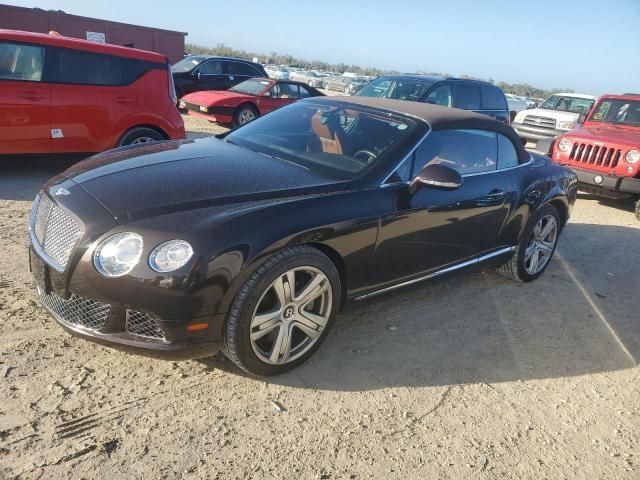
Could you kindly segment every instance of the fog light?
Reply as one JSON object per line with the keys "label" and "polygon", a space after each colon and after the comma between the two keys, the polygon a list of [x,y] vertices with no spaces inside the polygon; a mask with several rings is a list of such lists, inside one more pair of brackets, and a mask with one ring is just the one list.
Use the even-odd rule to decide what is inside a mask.
{"label": "fog light", "polygon": [[602,176],[600,175],[596,175],[594,178],[595,183],[599,185],[603,183],[604,180]]}

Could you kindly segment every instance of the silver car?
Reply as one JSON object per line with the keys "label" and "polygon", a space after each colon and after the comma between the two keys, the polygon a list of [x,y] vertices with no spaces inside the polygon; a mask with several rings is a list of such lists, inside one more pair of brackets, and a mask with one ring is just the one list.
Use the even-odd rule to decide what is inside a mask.
{"label": "silver car", "polygon": [[296,81],[304,83],[315,88],[323,88],[325,79],[323,77],[312,71],[299,70],[290,73],[290,79]]}

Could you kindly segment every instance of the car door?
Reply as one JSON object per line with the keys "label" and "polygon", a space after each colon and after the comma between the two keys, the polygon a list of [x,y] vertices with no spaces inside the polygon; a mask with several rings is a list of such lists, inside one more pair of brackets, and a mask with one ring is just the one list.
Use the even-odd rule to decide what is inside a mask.
{"label": "car door", "polygon": [[430,89],[426,95],[421,99],[422,102],[432,104],[439,105],[447,107],[453,107],[453,94],[451,85],[448,83],[438,83]]}
{"label": "car door", "polygon": [[[497,136],[495,132],[476,130],[443,130],[432,132],[414,154],[411,166],[403,165],[380,190],[382,214],[378,242],[374,258],[375,272],[374,287],[381,287],[435,271],[474,258],[495,247],[502,227],[509,210],[507,199],[508,182],[505,174],[497,170]],[[439,163],[457,170],[463,177],[463,184],[459,189],[451,190],[423,187],[411,196],[408,191],[408,180],[413,178],[425,165]]]}
{"label": "car door", "polygon": [[268,92],[266,92],[257,100],[261,115],[265,114],[278,108],[284,105],[283,101],[280,97],[281,83],[277,83],[271,87]]}
{"label": "car door", "polygon": [[51,94],[51,85],[46,82],[45,61],[46,52],[44,46],[30,45],[0,40],[0,154],[23,154],[27,153],[40,154],[51,152],[50,108]]}
{"label": "car door", "polygon": [[262,77],[262,74],[255,69],[252,65],[246,63],[233,61],[227,61],[223,63],[225,63],[227,67],[227,74],[229,75],[231,84],[229,88],[232,86],[240,83],[251,78]]}
{"label": "car door", "polygon": [[478,113],[484,113],[482,110],[482,100],[480,86],[474,83],[462,81],[457,81],[452,83],[453,99],[453,107],[465,110],[474,111]]}
{"label": "car door", "polygon": [[145,72],[145,62],[113,55],[63,48],[52,48],[52,74],[54,82],[51,91],[51,106],[52,149],[56,153],[93,153],[116,147],[118,135],[123,133],[116,128],[120,122],[136,114],[139,110],[139,90],[133,82]]}
{"label": "car door", "polygon": [[490,85],[484,85],[481,87],[482,93],[482,113],[483,113],[505,123],[510,123],[509,110],[506,98],[502,90],[497,87]]}
{"label": "car door", "polygon": [[208,60],[198,67],[194,73],[199,84],[201,90],[226,90],[232,86],[229,73],[225,73],[229,70],[225,62],[217,59]]}

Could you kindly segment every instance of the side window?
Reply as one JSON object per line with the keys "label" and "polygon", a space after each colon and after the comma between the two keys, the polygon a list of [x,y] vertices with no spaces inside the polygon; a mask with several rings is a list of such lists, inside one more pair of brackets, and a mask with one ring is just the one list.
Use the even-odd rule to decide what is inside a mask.
{"label": "side window", "polygon": [[26,45],[4,42],[0,42],[0,80],[34,81],[38,82],[42,80],[44,59],[44,48],[38,46]]}
{"label": "side window", "polygon": [[447,84],[443,84],[434,88],[425,98],[423,101],[426,103],[434,104],[449,107],[453,106],[451,86]]}
{"label": "side window", "polygon": [[463,83],[458,83],[453,85],[453,92],[454,100],[453,107],[468,110],[477,110],[481,109],[481,99],[480,88],[478,85],[474,85]]}
{"label": "side window", "polygon": [[498,138],[498,168],[501,169],[517,166],[519,162],[516,150],[512,142],[508,138],[501,134],[497,134]]}
{"label": "side window", "polygon": [[508,109],[506,99],[502,91],[496,87],[484,86],[482,88],[482,108],[489,110],[504,110]]}
{"label": "side window", "polygon": [[256,77],[261,77],[262,75],[253,67],[251,65],[240,62],[228,62],[229,66],[229,70],[227,73],[231,75],[245,76]]}
{"label": "side window", "polygon": [[223,74],[223,67],[221,61],[211,60],[206,62],[198,69],[198,73],[205,75],[218,75]]}
{"label": "side window", "polygon": [[283,83],[280,86],[280,98],[285,99],[290,99],[294,98],[295,99],[299,98],[298,86],[293,84]]}
{"label": "side window", "polygon": [[268,96],[272,98],[280,98],[280,84],[276,84],[268,91],[269,95]]}
{"label": "side window", "polygon": [[299,85],[300,98],[307,98],[311,96],[311,94],[307,88],[303,86]]}
{"label": "side window", "polygon": [[54,82],[73,84],[113,86],[127,85],[143,74],[146,69],[145,62],[104,54],[97,54],[75,50],[57,49],[57,57],[54,78]]}
{"label": "side window", "polygon": [[413,175],[414,176],[428,164],[441,164],[457,170],[461,175],[494,171],[497,167],[497,133],[481,130],[442,130],[432,132],[416,152]]}

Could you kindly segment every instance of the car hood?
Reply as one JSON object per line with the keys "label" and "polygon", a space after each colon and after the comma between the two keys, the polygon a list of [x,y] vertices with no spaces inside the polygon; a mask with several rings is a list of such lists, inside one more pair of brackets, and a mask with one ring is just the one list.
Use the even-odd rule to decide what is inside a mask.
{"label": "car hood", "polygon": [[49,186],[57,183],[62,176],[76,183],[92,196],[121,223],[154,216],[212,206],[231,205],[243,203],[325,193],[342,190],[347,186],[346,182],[325,177],[296,164],[257,153],[216,138],[212,137],[194,140],[157,142],[153,144],[124,147],[99,154],[73,166],[49,182]]}
{"label": "car hood", "polygon": [[224,104],[226,101],[250,99],[255,99],[255,97],[253,96],[233,91],[199,91],[187,95],[180,100],[198,105],[208,106]]}
{"label": "car hood", "polygon": [[580,127],[569,132],[565,137],[579,139],[592,142],[613,143],[620,145],[627,145],[631,147],[636,147],[640,146],[640,128],[629,128],[606,125],[598,126],[591,124],[591,125]]}

